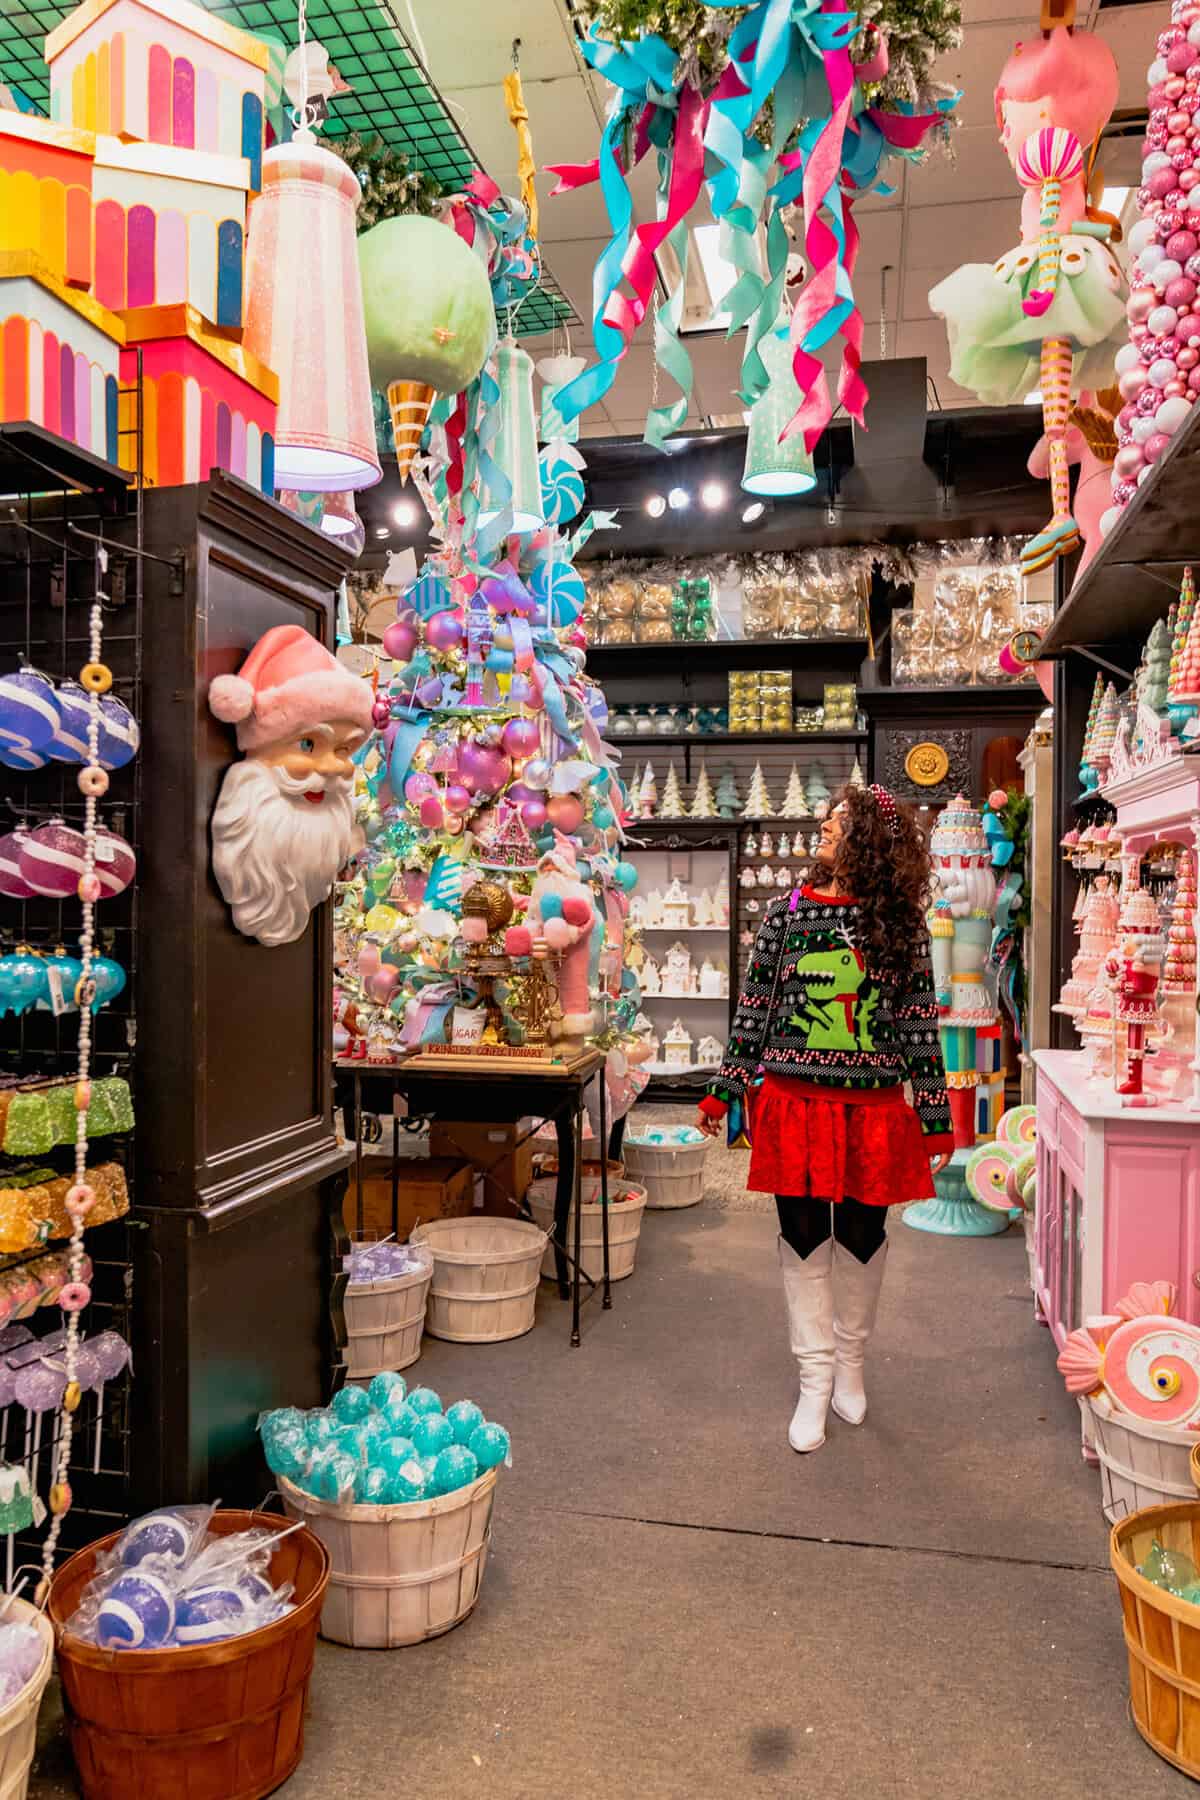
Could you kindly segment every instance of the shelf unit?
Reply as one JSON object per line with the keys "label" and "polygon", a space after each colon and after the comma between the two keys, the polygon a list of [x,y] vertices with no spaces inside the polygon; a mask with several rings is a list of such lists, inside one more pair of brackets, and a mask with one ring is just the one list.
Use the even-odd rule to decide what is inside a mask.
{"label": "shelf unit", "polygon": [[648,746],[656,744],[670,747],[719,745],[725,747],[758,744],[818,745],[865,744],[870,736],[865,730],[776,732],[767,733],[695,732],[669,733],[609,733],[603,741],[616,748],[635,743]]}

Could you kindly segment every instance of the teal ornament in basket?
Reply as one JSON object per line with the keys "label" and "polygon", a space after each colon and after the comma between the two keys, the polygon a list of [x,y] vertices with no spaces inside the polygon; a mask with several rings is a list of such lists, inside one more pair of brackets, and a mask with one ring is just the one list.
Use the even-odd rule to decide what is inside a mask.
{"label": "teal ornament in basket", "polygon": [[574,624],[582,614],[586,601],[586,589],[583,579],[569,562],[553,559],[538,565],[529,575],[527,584],[537,603],[539,614],[544,613],[546,623],[557,630]]}
{"label": "teal ornament in basket", "polygon": [[585,499],[585,489],[581,473],[561,450],[547,448],[539,456],[543,510],[547,524],[562,525],[576,518],[582,510]]}
{"label": "teal ornament in basket", "polygon": [[404,604],[412,608],[421,619],[428,619],[439,613],[452,609],[455,603],[449,584],[437,575],[425,571],[403,595]]}

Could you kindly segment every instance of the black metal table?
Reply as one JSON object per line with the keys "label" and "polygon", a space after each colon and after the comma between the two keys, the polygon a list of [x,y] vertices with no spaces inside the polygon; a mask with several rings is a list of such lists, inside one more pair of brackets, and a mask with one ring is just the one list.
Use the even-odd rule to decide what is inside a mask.
{"label": "black metal table", "polygon": [[[420,1054],[396,1065],[373,1064],[356,1058],[335,1061],[335,1092],[349,1133],[352,1112],[355,1146],[356,1227],[361,1236],[365,1222],[363,1187],[363,1108],[393,1119],[391,1174],[393,1228],[398,1224],[399,1163],[399,1120],[394,1106],[397,1094],[405,1098],[409,1119],[466,1118],[479,1123],[512,1123],[529,1116],[536,1122],[515,1147],[523,1145],[545,1122],[555,1125],[558,1157],[553,1243],[560,1296],[572,1300],[571,1345],[580,1344],[581,1282],[587,1282],[589,1300],[599,1290],[604,1311],[611,1309],[608,1195],[608,1111],[604,1053],[593,1050],[563,1065],[530,1067],[496,1058],[482,1071],[474,1059],[460,1068],[440,1060],[434,1067]],[[598,1284],[582,1270],[582,1183],[584,1090],[598,1073],[602,1248],[602,1277]],[[566,1246],[572,1202],[575,1206],[572,1248]],[[519,1212],[522,1202],[511,1201]]]}

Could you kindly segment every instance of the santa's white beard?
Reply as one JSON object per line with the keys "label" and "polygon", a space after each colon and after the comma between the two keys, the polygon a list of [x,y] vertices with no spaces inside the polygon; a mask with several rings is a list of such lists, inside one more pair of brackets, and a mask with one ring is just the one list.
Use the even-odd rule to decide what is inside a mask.
{"label": "santa's white beard", "polygon": [[303,798],[304,789],[320,786],[317,776],[298,782],[283,770],[252,759],[233,765],[225,776],[212,819],[213,863],[218,884],[240,932],[272,948],[293,941],[303,935],[311,910],[327,898],[338,871],[350,851],[353,829],[352,782],[337,778],[326,780],[320,805]]}

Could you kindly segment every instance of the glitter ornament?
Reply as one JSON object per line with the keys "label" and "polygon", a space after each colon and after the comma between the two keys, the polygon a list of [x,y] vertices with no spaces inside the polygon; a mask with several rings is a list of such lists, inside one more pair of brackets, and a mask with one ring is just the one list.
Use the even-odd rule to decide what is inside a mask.
{"label": "glitter ornament", "polygon": [[115,1547],[115,1553],[122,1566],[135,1569],[148,1558],[178,1567],[187,1561],[193,1546],[193,1529],[178,1512],[165,1511],[148,1515],[137,1521],[124,1532]]}
{"label": "glitter ornament", "polygon": [[33,897],[35,891],[21,875],[19,864],[20,850],[26,834],[22,829],[0,835],[0,893],[10,898],[25,899]]}
{"label": "glitter ornament", "polygon": [[175,1628],[176,1610],[174,1595],[167,1583],[152,1574],[130,1572],[121,1576],[114,1582],[101,1602],[96,1623],[97,1643],[104,1649],[150,1649],[160,1647],[169,1641]]}
{"label": "glitter ornament", "polygon": [[361,1470],[356,1478],[353,1497],[355,1504],[365,1504],[380,1505],[388,1503],[391,1499],[392,1479],[383,1467],[373,1464]]}
{"label": "glitter ornament", "polygon": [[100,884],[100,898],[112,898],[124,891],[133,880],[136,873],[136,859],[131,848],[124,838],[106,828],[100,828],[95,832],[94,851],[94,874]]}
{"label": "glitter ornament", "polygon": [[509,1435],[504,1428],[494,1423],[484,1422],[473,1432],[468,1446],[475,1458],[481,1473],[510,1460],[511,1449]]}
{"label": "glitter ornament", "polygon": [[435,1391],[425,1387],[419,1387],[410,1392],[407,1399],[408,1406],[416,1414],[442,1413],[441,1399]]}
{"label": "glitter ornament", "polygon": [[467,1447],[474,1432],[485,1420],[481,1409],[468,1399],[455,1403],[447,1409],[445,1416],[452,1429],[454,1444]]}
{"label": "glitter ornament", "polygon": [[407,1391],[407,1386],[404,1376],[394,1371],[384,1371],[374,1377],[368,1386],[367,1395],[370,1406],[379,1411],[385,1410],[391,1402],[393,1396],[398,1396],[397,1405],[404,1404]]}
{"label": "glitter ornament", "polygon": [[54,684],[45,676],[30,668],[24,668],[12,673],[0,674],[0,745],[39,752],[48,751],[59,727],[60,716]]}
{"label": "glitter ornament", "polygon": [[420,1456],[436,1456],[454,1441],[453,1425],[441,1414],[429,1412],[421,1416],[412,1434],[412,1442]]}
{"label": "glitter ornament", "polygon": [[176,1609],[175,1642],[182,1647],[221,1641],[240,1633],[252,1608],[252,1601],[236,1584],[209,1585],[189,1590],[179,1597]]}
{"label": "glitter ornament", "polygon": [[478,1479],[479,1467],[476,1458],[470,1449],[460,1444],[454,1444],[441,1451],[436,1459],[429,1488],[433,1495],[446,1495]]}
{"label": "glitter ornament", "polygon": [[75,895],[81,875],[90,871],[84,835],[60,819],[35,828],[23,836],[19,853],[20,874],[35,894],[60,899]]}
{"label": "glitter ornament", "polygon": [[140,744],[140,728],[128,707],[116,696],[109,694],[100,699],[100,731],[98,747],[98,759],[102,768],[109,771],[116,770],[128,764],[136,754]]}
{"label": "glitter ornament", "polygon": [[367,1393],[361,1388],[353,1386],[345,1386],[335,1395],[331,1405],[331,1410],[335,1418],[342,1424],[357,1424],[365,1421],[369,1415],[371,1407]]}

